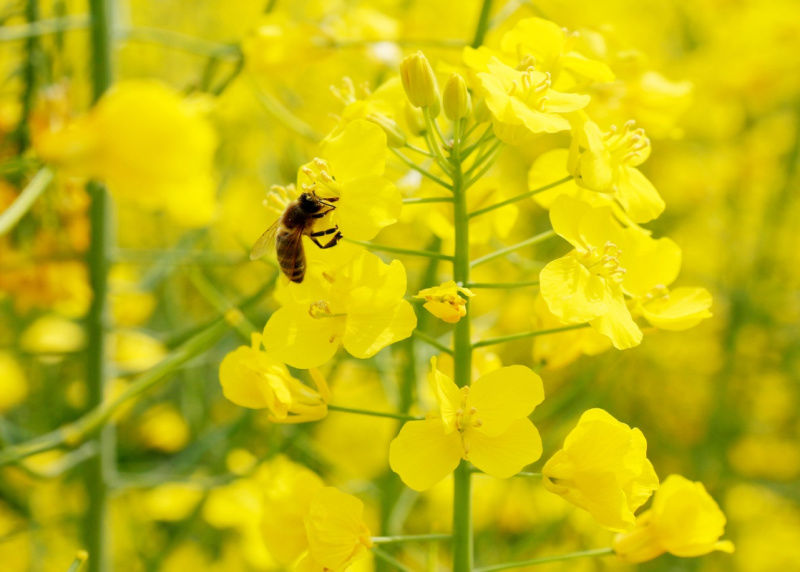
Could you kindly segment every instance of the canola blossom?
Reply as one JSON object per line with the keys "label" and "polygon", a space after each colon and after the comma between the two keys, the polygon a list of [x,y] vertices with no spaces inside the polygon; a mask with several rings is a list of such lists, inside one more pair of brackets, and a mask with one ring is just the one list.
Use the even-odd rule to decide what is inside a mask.
{"label": "canola blossom", "polygon": [[0,2],[0,256],[0,554],[5,568],[105,572],[132,569],[329,572],[407,570],[494,572],[552,564],[568,569],[629,567],[646,561],[654,571],[682,566],[670,557],[693,558],[692,569],[793,570],[800,561],[800,516],[788,486],[800,477],[796,440],[797,300],[797,178],[800,10],[789,1],[674,4],[491,2],[330,2],[198,3],[190,16],[176,4],[91,0],[83,13],[70,3]]}

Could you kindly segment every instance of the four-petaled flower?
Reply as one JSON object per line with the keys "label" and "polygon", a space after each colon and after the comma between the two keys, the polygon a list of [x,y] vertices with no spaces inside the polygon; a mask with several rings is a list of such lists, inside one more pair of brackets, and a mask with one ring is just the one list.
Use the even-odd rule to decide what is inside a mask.
{"label": "four-petaled flower", "polygon": [[475,295],[469,289],[459,286],[456,282],[451,280],[440,285],[420,290],[414,298],[427,300],[423,307],[436,317],[448,323],[456,323],[467,314],[467,298]]}

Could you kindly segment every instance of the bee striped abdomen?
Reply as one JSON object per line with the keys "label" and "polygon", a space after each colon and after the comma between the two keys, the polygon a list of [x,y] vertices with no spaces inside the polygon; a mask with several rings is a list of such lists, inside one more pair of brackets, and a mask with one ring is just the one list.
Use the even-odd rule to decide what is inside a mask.
{"label": "bee striped abdomen", "polygon": [[283,227],[278,230],[276,237],[276,249],[277,259],[284,274],[293,282],[302,282],[305,274],[305,259],[303,248],[301,235],[295,231],[290,230]]}

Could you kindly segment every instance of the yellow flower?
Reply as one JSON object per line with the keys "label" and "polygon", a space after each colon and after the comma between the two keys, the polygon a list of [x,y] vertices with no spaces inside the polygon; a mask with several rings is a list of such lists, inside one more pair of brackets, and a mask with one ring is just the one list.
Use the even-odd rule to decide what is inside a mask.
{"label": "yellow flower", "polygon": [[574,49],[573,35],[567,35],[564,29],[553,22],[539,18],[526,18],[517,22],[513,28],[503,35],[500,46],[503,52],[515,55],[520,61],[529,60],[541,71],[550,73],[556,86],[569,88],[580,79],[599,82],[610,82],[614,80],[614,74],[605,63],[588,58]]}
{"label": "yellow flower", "polygon": [[138,436],[142,443],[149,448],[169,453],[173,453],[184,448],[190,439],[190,430],[186,421],[173,406],[167,403],[162,403],[151,407],[142,414],[138,422]]}
{"label": "yellow flower", "polygon": [[341,492],[333,487],[323,487],[312,498],[304,520],[308,540],[310,557],[325,570],[333,572],[343,571],[355,560],[364,554],[372,545],[370,532],[363,521],[363,503],[356,497]]}
{"label": "yellow flower", "polygon": [[583,108],[589,103],[590,97],[584,94],[564,93],[553,89],[550,73],[540,71],[532,65],[524,65],[518,70],[504,63],[489,52],[465,47],[464,58],[468,66],[475,70],[481,70],[476,75],[487,106],[495,121],[495,129],[499,137],[512,143],[519,139],[518,133],[520,129],[528,134],[553,133],[569,130],[571,125],[563,114],[573,112]]}
{"label": "yellow flower", "polygon": [[28,384],[26,376],[22,368],[12,353],[0,349],[0,388],[0,414],[5,413],[20,403],[24,401],[28,393]]}
{"label": "yellow flower", "polygon": [[458,286],[455,282],[451,280],[440,285],[422,290],[415,295],[415,298],[424,299],[426,302],[423,307],[435,316],[448,323],[456,323],[467,314],[467,300],[459,294],[469,297],[475,296],[469,289]]}
{"label": "yellow flower", "polygon": [[257,77],[272,81],[289,73],[298,71],[298,67],[308,62],[317,60],[327,54],[323,44],[328,41],[324,29],[304,21],[299,22],[287,14],[276,11],[276,12],[264,15],[255,29],[242,40],[242,50],[248,70]]}
{"label": "yellow flower", "polygon": [[200,115],[198,107],[185,100],[174,90],[155,81],[125,80],[114,85],[88,114],[60,128],[38,133],[35,142],[36,150],[43,159],[56,164],[72,175],[103,180],[116,196],[154,210],[165,210],[179,223],[186,226],[201,226],[210,222],[214,214],[216,186],[212,172],[216,136],[209,122]]}
{"label": "yellow flower", "polygon": [[38,354],[59,354],[75,352],[83,348],[85,344],[85,332],[81,326],[56,314],[47,314],[38,318],[24,330],[20,338],[20,346],[27,352]]}
{"label": "yellow flower", "polygon": [[220,365],[220,380],[225,397],[240,406],[256,409],[268,408],[270,421],[281,423],[298,423],[322,419],[327,413],[328,387],[323,377],[315,370],[309,371],[317,387],[316,391],[290,375],[285,365],[274,356],[261,350],[262,338],[260,334],[253,333],[251,346],[242,346],[227,354]]}
{"label": "yellow flower", "polygon": [[364,359],[372,356],[386,346],[410,336],[416,325],[416,317],[410,303],[403,299],[406,291],[406,274],[403,265],[397,259],[388,265],[372,254],[360,249],[354,258],[339,268],[329,269],[319,275],[311,274],[300,284],[291,283],[285,290],[281,300],[284,305],[271,316],[264,329],[263,342],[267,350],[292,367],[305,369],[322,365],[332,358],[340,344],[353,356]]}
{"label": "yellow flower", "polygon": [[154,366],[166,356],[167,350],[162,342],[142,332],[133,330],[120,330],[113,333],[112,338],[114,353],[114,363],[118,369],[128,372],[137,372],[146,370]]}
{"label": "yellow flower", "polygon": [[627,122],[621,130],[613,126],[609,132],[602,132],[597,124],[585,117],[582,122],[576,127],[570,150],[568,168],[578,184],[590,190],[612,194],[634,222],[647,222],[657,217],[663,212],[665,203],[651,182],[636,168],[649,157],[651,148],[649,140],[641,128],[636,128],[633,121]]}
{"label": "yellow flower", "polygon": [[410,488],[421,491],[430,488],[453,471],[462,459],[469,461],[485,473],[501,478],[508,478],[540,457],[542,450],[541,440],[538,431],[527,417],[544,398],[542,381],[537,374],[525,367],[517,365],[500,368],[483,375],[470,386],[460,388],[448,377],[439,371],[433,358],[430,380],[440,405],[440,415],[434,418],[407,422],[390,445],[389,458],[390,466]]}
{"label": "yellow flower", "polygon": [[380,126],[363,119],[356,119],[331,135],[322,144],[322,158],[316,158],[299,170],[297,187],[303,191],[314,192],[322,199],[338,198],[335,207],[328,216],[317,223],[318,229],[325,229],[337,225],[343,236],[358,240],[370,240],[384,227],[397,221],[402,205],[401,194],[394,184],[384,177],[388,149],[386,134]]}
{"label": "yellow flower", "polygon": [[646,441],[641,431],[620,422],[603,409],[590,409],[582,415],[577,425],[566,437],[563,448],[554,454],[545,464],[542,470],[545,487],[579,507],[585,509],[602,525],[613,530],[624,530],[633,526],[635,521],[634,513],[650,496],[658,486],[658,478],[646,454]]}
{"label": "yellow flower", "polygon": [[[540,291],[551,312],[564,323],[577,323],[588,322],[601,333],[610,338],[617,349],[625,349],[638,345],[642,338],[642,332],[634,321],[626,304],[622,286],[627,271],[622,256],[638,241],[652,240],[641,231],[622,227],[613,217],[609,207],[594,208],[583,202],[567,196],[560,196],[549,209],[554,231],[576,247],[565,256],[547,264],[540,274]],[[651,265],[657,264],[658,260],[650,260]]]}
{"label": "yellow flower", "polygon": [[693,482],[679,475],[669,475],[655,494],[652,507],[637,518],[635,527],[630,531],[617,535],[614,541],[614,550],[623,560],[635,563],[650,560],[665,552],[682,557],[700,556],[714,551],[733,552],[735,546],[729,541],[720,541],[726,522],[725,516],[700,482]]}
{"label": "yellow flower", "polygon": [[204,489],[198,485],[190,483],[171,483],[167,482],[159,485],[143,493],[139,500],[142,509],[147,518],[155,520],[173,522],[183,520],[189,516],[204,496]]}

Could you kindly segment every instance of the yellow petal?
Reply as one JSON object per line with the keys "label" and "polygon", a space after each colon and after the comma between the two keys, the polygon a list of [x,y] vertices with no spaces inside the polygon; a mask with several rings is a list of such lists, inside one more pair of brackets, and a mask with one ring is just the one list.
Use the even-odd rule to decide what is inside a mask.
{"label": "yellow petal", "polygon": [[431,358],[431,372],[429,377],[429,381],[434,394],[436,396],[440,409],[440,413],[444,428],[447,433],[454,431],[456,427],[457,413],[464,408],[464,393],[454,382],[450,377],[440,371],[437,367],[437,360],[435,356]]}
{"label": "yellow petal", "polygon": [[617,199],[634,222],[640,223],[647,222],[656,218],[664,211],[665,204],[658,192],[649,180],[637,169],[632,167],[622,166],[618,172],[617,189]]}
{"label": "yellow petal", "polygon": [[527,417],[544,398],[544,392],[541,378],[529,368],[521,365],[512,365],[490,372],[481,377],[472,384],[467,401],[467,409],[474,407],[477,411],[477,416],[481,423],[480,430],[484,435],[495,436],[505,432],[512,423],[518,419]]}
{"label": "yellow petal", "polygon": [[641,233],[633,231],[629,235],[632,239],[620,255],[621,264],[626,270],[622,284],[625,291],[633,296],[644,296],[651,290],[658,287],[662,288],[671,284],[677,277],[680,270],[682,254],[679,246],[669,238],[662,238],[655,240]]}
{"label": "yellow petal", "polygon": [[333,176],[341,183],[346,183],[361,178],[373,176],[382,176],[385,170],[385,164],[388,150],[385,132],[374,123],[363,119],[359,119],[350,123],[340,132],[323,143],[323,155],[330,165]]}
{"label": "yellow petal", "polygon": [[412,421],[405,423],[396,438],[391,442],[389,452],[389,463],[393,471],[398,474],[406,485],[417,491],[427,490],[451,473],[458,465],[462,456],[462,446],[459,432],[451,432],[446,434],[441,419],[429,419],[420,421]]}
{"label": "yellow petal", "polygon": [[705,288],[691,288],[683,287],[671,290],[667,296],[642,304],[642,315],[655,327],[666,330],[680,331],[693,327],[706,318],[711,317],[710,307],[712,303],[712,296]]}
{"label": "yellow petal", "polygon": [[416,326],[417,320],[412,304],[404,300],[399,300],[395,305],[378,308],[360,308],[349,313],[343,338],[344,347],[350,354],[361,359],[365,359],[372,356],[385,347],[400,340],[408,338]]}
{"label": "yellow petal", "polygon": [[540,273],[540,292],[547,304],[550,311],[564,323],[582,323],[602,316],[609,311],[610,295],[608,291],[608,287],[603,279],[589,272],[571,253],[566,256],[558,259],[547,264]]}
{"label": "yellow petal", "polygon": [[339,337],[344,327],[343,318],[313,318],[309,315],[307,307],[296,305],[290,305],[281,308],[272,314],[263,331],[264,348],[290,366],[301,369],[307,369],[323,365],[333,357],[340,343]]}
{"label": "yellow petal", "polygon": [[643,335],[639,327],[633,319],[621,293],[616,296],[609,296],[607,313],[590,321],[591,326],[611,340],[615,348],[622,350],[640,345]]}
{"label": "yellow petal", "polygon": [[308,512],[304,520],[309,544],[309,552],[316,562],[330,570],[342,570],[365,551],[366,543],[371,543],[369,531],[363,521],[364,505],[358,498],[340,491],[333,487],[323,487],[311,499]]}
{"label": "yellow petal", "polygon": [[531,421],[526,418],[513,420],[505,432],[496,436],[490,436],[477,429],[470,429],[465,436],[467,451],[467,457],[477,468],[490,475],[500,478],[508,478],[519,472],[525,466],[540,458],[542,451],[542,445],[539,433]]}
{"label": "yellow petal", "polygon": [[402,207],[402,198],[400,192],[393,183],[382,177],[374,176],[359,178],[343,186],[340,200],[334,213],[334,220],[345,237],[357,240],[371,240],[384,227],[388,226],[397,221]]}

